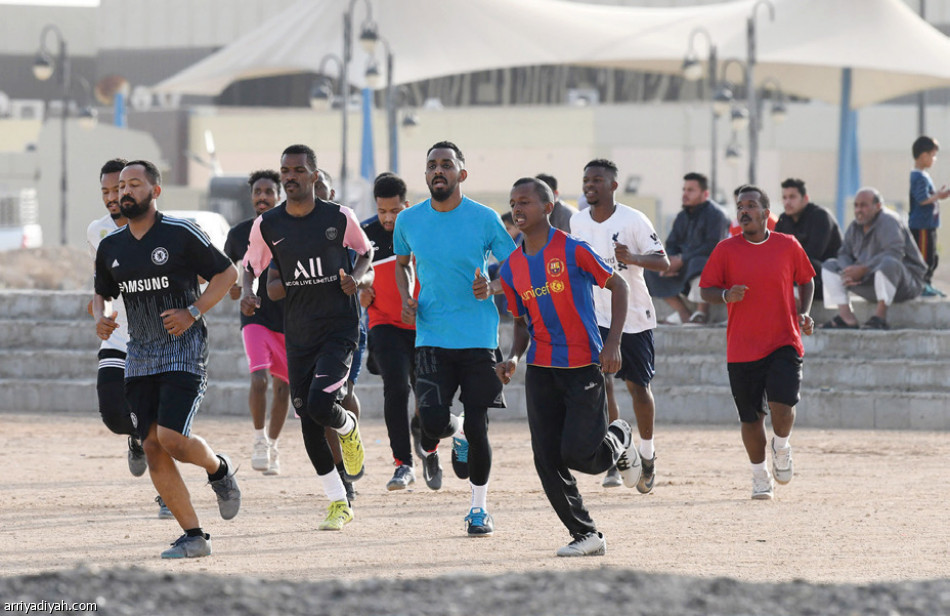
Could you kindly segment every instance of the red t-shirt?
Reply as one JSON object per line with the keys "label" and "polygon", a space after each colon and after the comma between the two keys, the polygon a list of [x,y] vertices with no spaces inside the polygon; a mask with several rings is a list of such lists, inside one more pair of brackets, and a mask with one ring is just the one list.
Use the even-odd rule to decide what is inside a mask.
{"label": "red t-shirt", "polygon": [[741,235],[730,237],[720,242],[712,252],[700,278],[700,288],[716,287],[728,289],[735,285],[748,286],[743,301],[728,303],[727,348],[727,362],[756,362],[781,347],[792,345],[801,357],[804,353],[799,327],[797,307],[793,289],[795,284],[806,284],[815,276],[815,272],[803,248],[793,236],[772,231],[761,244],[750,243]]}

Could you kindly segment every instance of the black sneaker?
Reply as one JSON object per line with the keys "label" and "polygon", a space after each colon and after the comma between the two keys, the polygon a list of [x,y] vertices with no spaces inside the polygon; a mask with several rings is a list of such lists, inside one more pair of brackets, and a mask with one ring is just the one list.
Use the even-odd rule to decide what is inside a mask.
{"label": "black sneaker", "polygon": [[469,479],[469,468],[468,459],[469,445],[466,438],[457,436],[453,438],[452,461],[453,469],[457,477],[461,479]]}
{"label": "black sneaker", "polygon": [[128,464],[131,474],[136,477],[142,476],[147,469],[147,463],[144,450],[139,440],[133,436],[128,436]]}
{"label": "black sneaker", "polygon": [[421,460],[425,460],[426,456],[426,452],[422,445],[422,431],[418,416],[413,416],[410,423],[411,435],[413,450],[416,456]]}
{"label": "black sneaker", "polygon": [[424,478],[427,486],[432,490],[438,490],[442,487],[443,471],[439,459],[438,451],[435,451],[423,457],[423,466]]}
{"label": "black sneaker", "polygon": [[642,467],[641,475],[636,487],[639,492],[644,494],[648,493],[653,489],[655,481],[655,467],[656,455],[654,454],[651,460],[647,460],[640,455]]}
{"label": "black sneaker", "polygon": [[346,492],[347,499],[351,505],[355,500],[357,493],[354,487],[352,482],[347,479],[347,476],[344,471],[337,470],[340,475],[341,480],[345,488]]}

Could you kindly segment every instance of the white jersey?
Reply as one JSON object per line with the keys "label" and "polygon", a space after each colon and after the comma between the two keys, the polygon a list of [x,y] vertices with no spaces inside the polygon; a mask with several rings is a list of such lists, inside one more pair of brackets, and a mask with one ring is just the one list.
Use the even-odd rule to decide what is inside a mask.
{"label": "white jersey", "polygon": [[[629,284],[628,308],[623,333],[636,333],[655,328],[657,324],[655,309],[644,278],[643,268],[618,262],[615,256],[614,246],[617,242],[626,245],[632,254],[664,254],[664,249],[649,218],[641,212],[621,204],[616,204],[616,210],[605,222],[596,222],[591,216],[591,209],[581,210],[570,219],[571,234],[588,242],[601,257]],[[596,316],[599,327],[609,327],[611,318],[611,291],[594,286],[593,293]]]}
{"label": "white jersey", "polygon": [[[129,335],[127,318],[123,298],[119,297],[112,301],[112,308],[118,313],[116,320],[119,325],[113,332],[109,338],[101,343],[100,349],[112,349],[127,353],[128,335]],[[107,235],[119,228],[110,215],[106,215],[90,223],[87,229],[87,246],[94,263],[100,241]]]}

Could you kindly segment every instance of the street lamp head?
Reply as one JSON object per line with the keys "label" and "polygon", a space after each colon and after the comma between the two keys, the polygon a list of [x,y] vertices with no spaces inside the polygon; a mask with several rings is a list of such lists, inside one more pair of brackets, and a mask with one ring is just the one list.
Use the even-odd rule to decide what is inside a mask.
{"label": "street lamp head", "polygon": [[321,111],[325,111],[330,108],[332,99],[332,91],[329,82],[326,78],[321,78],[313,84],[310,94],[310,104],[312,109]]}
{"label": "street lamp head", "polygon": [[741,151],[738,144],[735,140],[735,135],[733,135],[733,140],[727,147],[725,154],[725,158],[727,162],[732,165],[737,165],[741,155]]}
{"label": "street lamp head", "polygon": [[97,110],[90,106],[86,106],[81,109],[79,113],[79,124],[82,129],[87,130],[92,130],[97,125]]}
{"label": "street lamp head", "polygon": [[359,39],[360,45],[366,53],[371,55],[375,52],[375,48],[379,38],[378,30],[376,24],[373,22],[365,22],[362,27]]}
{"label": "street lamp head", "polygon": [[411,135],[415,133],[420,122],[416,113],[412,111],[407,111],[404,116],[402,122],[402,126],[407,135]]}
{"label": "street lamp head", "polygon": [[684,79],[688,81],[697,81],[703,77],[703,69],[702,65],[696,57],[692,56],[688,56],[684,61],[682,67],[682,74]]}
{"label": "street lamp head", "polygon": [[371,88],[374,89],[378,87],[380,82],[380,71],[377,63],[375,59],[371,59],[365,72],[365,77],[367,85]]}
{"label": "street lamp head", "polygon": [[730,114],[731,125],[734,131],[742,131],[749,125],[749,111],[744,107],[740,105],[733,105]]}
{"label": "street lamp head", "polygon": [[787,106],[780,100],[773,103],[771,110],[771,116],[773,121],[777,124],[783,123],[787,117]]}
{"label": "street lamp head", "polygon": [[53,75],[54,67],[49,57],[43,53],[39,53],[36,57],[32,68],[35,78],[41,81],[46,81]]}
{"label": "street lamp head", "polygon": [[713,99],[713,108],[716,115],[721,116],[725,114],[729,110],[734,98],[732,90],[724,84],[717,91]]}

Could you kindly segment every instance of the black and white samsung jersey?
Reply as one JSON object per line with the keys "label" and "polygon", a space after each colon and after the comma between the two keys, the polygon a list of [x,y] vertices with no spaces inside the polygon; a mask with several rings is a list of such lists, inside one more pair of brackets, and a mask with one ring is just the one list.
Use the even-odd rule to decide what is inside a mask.
{"label": "black and white samsung jersey", "polygon": [[160,313],[168,309],[189,307],[199,296],[198,276],[208,280],[232,266],[230,260],[211,243],[207,235],[194,223],[157,212],[154,226],[140,239],[136,239],[126,225],[101,240],[96,255],[95,292],[106,298],[123,297],[128,317],[129,337],[126,378],[176,371],[204,374],[208,358],[207,333],[204,319],[200,319],[178,338],[165,331]]}
{"label": "black and white samsung jersey", "polygon": [[297,217],[287,213],[285,202],[259,216],[254,223],[244,264],[257,274],[264,270],[273,258],[287,293],[284,302],[284,321],[287,351],[310,348],[330,332],[353,334],[355,342],[358,335],[359,307],[357,295],[348,296],[341,290],[339,271],[351,273],[353,268],[348,248],[365,255],[371,246],[352,209],[318,199],[313,210],[305,216]]}

